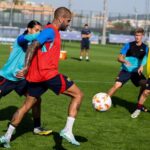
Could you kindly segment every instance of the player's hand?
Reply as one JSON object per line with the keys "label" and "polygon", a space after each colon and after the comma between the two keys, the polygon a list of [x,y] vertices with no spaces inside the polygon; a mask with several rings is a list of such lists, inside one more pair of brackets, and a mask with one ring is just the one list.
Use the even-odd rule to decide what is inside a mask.
{"label": "player's hand", "polygon": [[141,66],[140,68],[139,66],[138,73],[140,76],[143,71],[143,66]]}
{"label": "player's hand", "polygon": [[126,61],[123,63],[127,66],[131,66],[131,63],[127,61]]}
{"label": "player's hand", "polygon": [[23,68],[23,69],[19,71],[16,75],[17,78],[23,78],[27,73],[28,69],[27,68]]}

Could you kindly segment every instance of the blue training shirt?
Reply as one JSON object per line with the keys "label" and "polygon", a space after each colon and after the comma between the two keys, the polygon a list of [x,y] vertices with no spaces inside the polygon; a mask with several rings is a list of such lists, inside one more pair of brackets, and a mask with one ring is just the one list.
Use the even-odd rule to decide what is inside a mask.
{"label": "blue training shirt", "polygon": [[42,47],[42,52],[46,52],[47,51],[46,48],[43,44],[46,42],[50,41],[51,43],[52,41],[52,45],[55,37],[55,33],[53,29],[51,28],[46,28],[43,30],[42,31],[39,35],[36,40],[42,45],[43,45]]}
{"label": "blue training shirt", "polygon": [[6,63],[0,71],[0,76],[2,76],[7,79],[13,81],[18,81],[23,79],[16,78],[16,76],[17,72],[21,70],[22,69],[23,69],[25,61],[26,50],[29,44],[31,44],[32,41],[36,39],[39,34],[40,33],[37,33],[33,34],[23,34],[17,37],[17,38],[14,44],[13,45],[13,49]]}
{"label": "blue training shirt", "polygon": [[[145,65],[147,61],[148,51],[148,47],[144,44],[143,44],[140,46],[135,45],[135,43],[134,42],[130,42],[130,43],[126,43],[124,47],[121,49],[120,54],[124,55],[125,57],[125,61],[126,59],[129,63],[130,61],[130,64],[132,65],[128,66],[127,65],[123,63],[121,67],[122,70],[125,70],[129,72],[137,72],[137,71],[140,66],[144,66]],[[144,54],[140,54],[140,50],[141,52],[144,51],[145,51],[145,54],[142,59],[137,58],[139,57],[133,56],[131,51],[132,51],[134,50],[133,54],[136,53],[138,53],[136,54],[139,55],[139,56]],[[131,45],[131,44],[135,47],[133,49]]]}

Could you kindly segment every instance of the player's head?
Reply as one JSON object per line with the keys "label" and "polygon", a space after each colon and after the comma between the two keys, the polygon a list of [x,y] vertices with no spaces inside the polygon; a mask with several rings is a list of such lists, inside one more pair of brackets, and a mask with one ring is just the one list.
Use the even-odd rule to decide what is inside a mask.
{"label": "player's head", "polygon": [[86,24],[88,23],[84,24],[84,28],[88,28],[88,24]]}
{"label": "player's head", "polygon": [[54,19],[57,23],[58,27],[58,29],[63,31],[67,29],[67,28],[70,24],[71,18],[72,18],[72,14],[70,10],[68,8],[64,7],[60,7],[56,9],[54,13]]}
{"label": "player's head", "polygon": [[134,35],[135,33],[135,41],[137,42],[141,42],[144,35],[144,29],[142,28],[138,28],[136,29]]}
{"label": "player's head", "polygon": [[38,32],[41,31],[42,27],[41,23],[35,20],[33,20],[29,22],[27,26],[27,30],[23,33],[26,34],[33,34]]}

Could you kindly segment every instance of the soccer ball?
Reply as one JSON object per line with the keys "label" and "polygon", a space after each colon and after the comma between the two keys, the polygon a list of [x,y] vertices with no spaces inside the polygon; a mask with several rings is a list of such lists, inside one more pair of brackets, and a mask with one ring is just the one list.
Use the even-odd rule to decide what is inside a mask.
{"label": "soccer ball", "polygon": [[110,96],[105,93],[97,93],[97,94],[93,96],[92,103],[94,108],[99,111],[104,111],[108,110],[111,106],[112,103],[111,100]]}

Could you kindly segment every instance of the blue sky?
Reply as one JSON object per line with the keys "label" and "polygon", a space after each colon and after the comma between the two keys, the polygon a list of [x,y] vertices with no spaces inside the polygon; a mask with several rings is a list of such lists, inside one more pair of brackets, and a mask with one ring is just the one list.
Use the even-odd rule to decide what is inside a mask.
{"label": "blue sky", "polygon": [[[108,0],[109,4],[109,12],[118,13],[130,13],[134,14],[135,12],[135,7],[136,9],[138,14],[142,13],[146,13],[147,12],[146,9],[147,8],[146,3],[147,0]],[[72,10],[89,10],[102,11],[103,7],[103,0],[71,0],[71,6]],[[46,4],[51,4],[56,7],[63,6],[69,7],[68,6],[69,0],[33,0],[31,1],[40,3],[44,2]]]}

